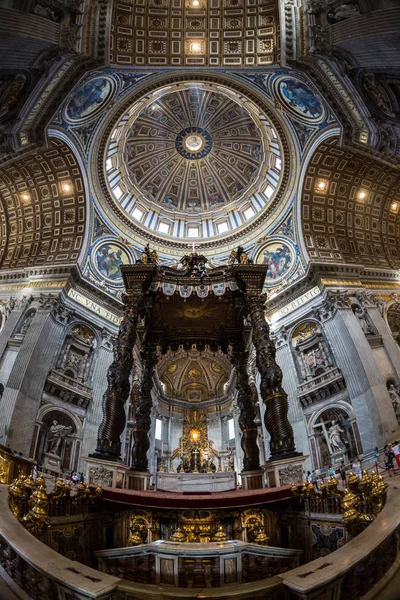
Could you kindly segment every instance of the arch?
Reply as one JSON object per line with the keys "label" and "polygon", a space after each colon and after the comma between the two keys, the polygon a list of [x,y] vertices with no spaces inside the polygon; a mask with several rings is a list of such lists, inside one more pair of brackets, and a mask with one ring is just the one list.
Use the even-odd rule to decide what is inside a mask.
{"label": "arch", "polygon": [[302,232],[309,259],[316,262],[360,264],[367,267],[380,268],[400,268],[400,175],[397,170],[376,159],[359,152],[340,147],[337,138],[332,137],[319,144],[310,160],[304,175],[301,202],[301,214]]}
{"label": "arch", "polygon": [[81,422],[78,416],[62,407],[57,406],[53,405],[43,405],[39,410],[37,414],[36,420],[40,425],[44,425],[44,420],[46,416],[53,412],[59,412],[64,414],[71,419],[75,427],[75,431],[76,437],[81,439],[83,435],[83,427]]}
{"label": "arch", "polygon": [[329,406],[325,406],[321,407],[314,412],[311,416],[307,424],[307,428],[309,435],[312,435],[314,432],[313,428],[322,414],[327,410],[336,408],[343,411],[347,413],[349,419],[354,420],[356,419],[353,409],[350,403],[343,400],[332,402]]}
{"label": "arch", "polygon": [[76,263],[80,255],[84,240],[86,209],[85,204],[85,189],[81,170],[75,155],[67,144],[59,139],[54,138],[49,141],[48,147],[29,153],[22,158],[11,161],[0,168],[0,194],[8,223],[7,251],[3,256],[0,266],[4,269],[22,268],[43,265],[58,265]]}
{"label": "arch", "polygon": [[72,151],[80,169],[81,174],[84,187],[86,217],[84,237],[77,263],[81,264],[85,257],[90,244],[92,233],[94,218],[94,204],[91,200],[90,187],[85,163],[78,147],[75,145],[66,132],[55,129],[49,129],[48,132],[50,138],[54,138],[59,140],[66,144]]}
{"label": "arch", "polygon": [[331,138],[337,137],[341,134],[341,130],[337,127],[325,130],[314,142],[310,147],[303,160],[299,177],[298,187],[298,191],[296,195],[295,206],[294,210],[295,214],[295,222],[298,234],[298,243],[302,253],[305,258],[310,258],[308,252],[303,233],[302,220],[302,192],[306,173],[313,156],[319,145]]}

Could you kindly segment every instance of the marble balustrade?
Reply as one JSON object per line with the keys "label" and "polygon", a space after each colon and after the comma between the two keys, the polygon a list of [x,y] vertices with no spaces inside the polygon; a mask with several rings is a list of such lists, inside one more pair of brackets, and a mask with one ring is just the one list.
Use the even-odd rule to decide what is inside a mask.
{"label": "marble balustrade", "polygon": [[[187,600],[199,597],[219,599],[233,597],[237,600],[247,600],[259,598],[274,600],[286,594],[287,599],[304,599],[333,597],[338,600],[360,597],[379,584],[385,574],[395,568],[399,557],[397,540],[400,530],[400,490],[389,480],[388,500],[380,515],[364,532],[333,553],[281,574],[256,582],[248,583],[241,588],[236,585],[226,585],[222,588],[197,588],[181,589],[162,584],[156,585],[146,585],[120,579],[65,558],[46,546],[30,534],[13,516],[8,506],[7,486],[0,484],[0,512],[2,516],[0,523],[0,575],[19,598],[31,597],[33,585],[45,591],[47,600],[65,598],[114,600],[122,596],[127,600],[150,600],[160,596],[160,591],[165,591],[166,596],[177,598]],[[272,548],[257,548],[257,552],[272,551]],[[220,549],[223,554],[223,544]]]}

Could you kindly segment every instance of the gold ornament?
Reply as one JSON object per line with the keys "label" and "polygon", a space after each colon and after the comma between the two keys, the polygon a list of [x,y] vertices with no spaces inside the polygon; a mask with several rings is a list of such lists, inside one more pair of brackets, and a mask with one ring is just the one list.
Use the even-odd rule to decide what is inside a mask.
{"label": "gold ornament", "polygon": [[219,542],[223,542],[227,540],[228,538],[227,534],[224,531],[222,525],[220,525],[217,532],[212,539],[212,541]]}
{"label": "gold ornament", "polygon": [[186,541],[186,537],[184,533],[182,531],[180,527],[177,528],[177,529],[171,537],[171,540],[175,542],[179,542],[181,543]]}

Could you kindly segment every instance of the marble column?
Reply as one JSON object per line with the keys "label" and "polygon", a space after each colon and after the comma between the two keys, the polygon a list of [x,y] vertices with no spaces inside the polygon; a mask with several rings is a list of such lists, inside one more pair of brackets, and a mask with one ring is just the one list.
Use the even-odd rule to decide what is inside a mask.
{"label": "marble column", "polygon": [[252,391],[249,383],[249,379],[247,369],[248,353],[245,349],[244,344],[234,346],[231,359],[236,371],[237,383],[237,403],[239,410],[238,424],[242,433],[241,441],[241,445],[243,452],[243,471],[249,471],[258,470],[260,466],[259,450],[257,442],[258,432],[257,426],[255,422],[256,410],[253,401]]}
{"label": "marble column", "polygon": [[265,319],[265,298],[261,295],[248,295],[246,297],[246,307],[253,329],[253,340],[256,350],[256,363],[261,376],[261,395],[266,406],[265,417],[265,426],[271,436],[270,440],[271,460],[280,459],[296,455],[292,428],[288,419],[288,402],[287,395],[282,387],[282,372],[275,359],[275,346],[270,337],[269,327]]}
{"label": "marble column", "polygon": [[151,426],[153,376],[157,358],[156,346],[149,341],[144,342],[140,355],[143,368],[139,395],[135,415],[135,421],[133,429],[132,463],[130,468],[135,471],[148,472],[148,465],[147,452],[150,446],[149,434]]}
{"label": "marble column", "polygon": [[97,447],[93,457],[111,460],[120,460],[121,448],[121,436],[124,430],[126,423],[125,403],[129,395],[130,389],[130,377],[133,365],[133,349],[136,339],[136,329],[142,302],[142,296],[135,296],[128,294],[122,298],[125,305],[124,314],[114,346],[113,361],[108,370],[107,376],[108,386],[103,398],[102,406],[103,412],[103,418],[98,431]]}

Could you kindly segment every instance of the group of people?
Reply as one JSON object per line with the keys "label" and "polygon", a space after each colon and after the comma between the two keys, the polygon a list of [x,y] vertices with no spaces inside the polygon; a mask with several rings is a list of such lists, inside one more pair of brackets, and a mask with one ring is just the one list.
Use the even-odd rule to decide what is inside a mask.
{"label": "group of people", "polygon": [[70,476],[70,480],[73,484],[84,483],[84,475],[81,471],[81,473],[76,472],[72,472]]}
{"label": "group of people", "polygon": [[393,444],[389,444],[385,445],[384,449],[385,461],[385,467],[388,472],[390,477],[395,474],[394,460],[396,461],[398,469],[400,466],[400,445],[398,439]]}
{"label": "group of people", "polygon": [[[338,475],[340,476],[342,482],[343,488],[346,486],[347,477],[345,464],[343,460],[342,460],[339,466],[335,468],[331,463],[329,466],[328,473],[329,479]],[[352,471],[354,475],[355,475],[361,480],[363,475],[362,470],[360,458],[356,456],[353,461],[352,466]],[[321,481],[316,473],[315,468],[312,472],[308,471],[307,474],[307,481],[313,483],[316,489],[319,490],[319,482]]]}

